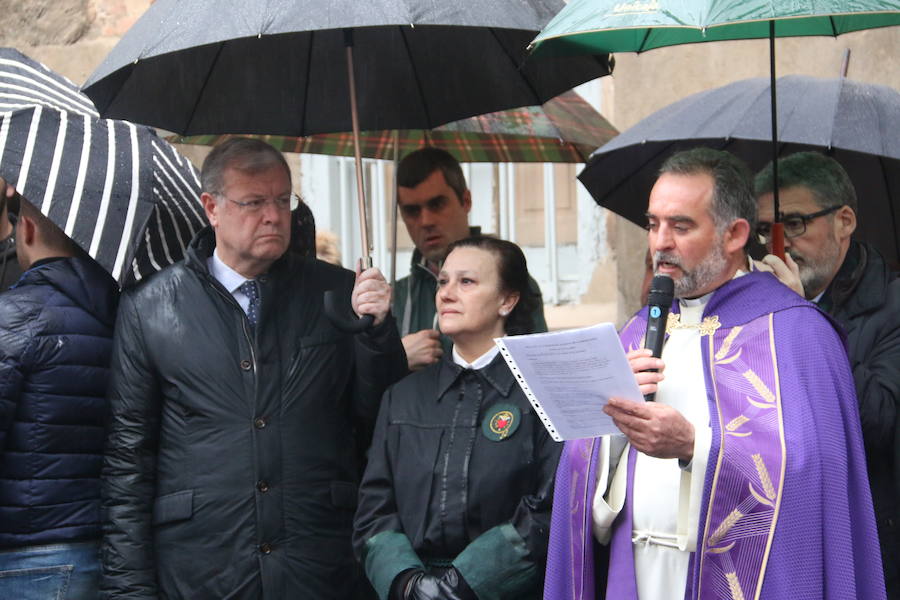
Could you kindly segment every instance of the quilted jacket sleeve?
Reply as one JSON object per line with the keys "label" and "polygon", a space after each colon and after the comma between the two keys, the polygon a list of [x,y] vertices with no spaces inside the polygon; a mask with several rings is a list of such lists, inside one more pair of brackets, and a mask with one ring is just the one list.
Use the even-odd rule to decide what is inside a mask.
{"label": "quilted jacket sleeve", "polygon": [[122,299],[115,331],[109,391],[111,418],[102,475],[102,494],[105,524],[102,552],[101,598],[155,600],[158,595],[152,531],[152,510],[155,493],[156,454],[159,430],[159,385],[153,369],[133,296],[126,293]]}

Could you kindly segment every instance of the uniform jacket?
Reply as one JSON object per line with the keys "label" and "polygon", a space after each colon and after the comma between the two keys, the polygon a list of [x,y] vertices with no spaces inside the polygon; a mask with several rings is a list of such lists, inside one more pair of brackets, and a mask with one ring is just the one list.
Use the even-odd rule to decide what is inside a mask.
{"label": "uniform jacket", "polygon": [[900,549],[900,436],[896,436],[898,408],[900,401],[900,279],[889,270],[883,258],[870,244],[853,242],[842,267],[819,303],[846,329],[849,355],[860,409],[860,415],[867,458],[867,466],[878,527],[889,598],[900,598],[900,574],[898,568]]}
{"label": "uniform jacket", "polygon": [[366,439],[375,419],[382,390],[405,373],[405,356],[392,319],[378,328],[355,337],[337,331],[322,312],[324,290],[337,289],[347,312],[354,278],[351,272],[288,252],[260,278],[261,313],[254,333],[237,301],[207,272],[206,261],[215,246],[211,229],[206,229],[191,244],[186,261],[163,271],[123,296],[114,351],[110,394],[112,420],[104,471],[104,504],[109,520],[102,551],[102,590],[106,598],[252,599],[353,598],[357,569],[349,543],[360,468],[360,439]]}
{"label": "uniform jacket", "polygon": [[27,271],[14,288],[0,294],[0,548],[100,539],[100,477],[107,411],[106,390],[118,293],[118,287],[110,275],[91,259],[67,258],[44,261]]}
{"label": "uniform jacket", "polygon": [[409,568],[455,566],[480,598],[539,599],[548,537],[553,478],[563,444],[553,442],[501,356],[497,356],[487,367],[476,371],[459,367],[448,357],[392,386],[383,401],[362,487],[355,525],[355,544],[377,593],[384,599],[395,576]]}

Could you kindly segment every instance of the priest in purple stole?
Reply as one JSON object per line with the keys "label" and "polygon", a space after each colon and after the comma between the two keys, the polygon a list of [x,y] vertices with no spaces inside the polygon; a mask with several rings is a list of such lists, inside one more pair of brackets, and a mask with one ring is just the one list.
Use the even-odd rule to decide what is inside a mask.
{"label": "priest in purple stole", "polygon": [[[557,473],[544,596],[545,600],[643,600],[722,599],[811,600],[884,599],[885,593],[854,387],[841,334],[823,313],[768,274],[757,271],[743,250],[757,215],[746,167],[728,153],[698,148],[668,158],[651,193],[648,210],[648,239],[656,273],[672,276],[676,292],[661,361],[642,349],[648,319],[646,307],[623,328],[620,336],[643,392],[657,391],[657,402],[642,404],[612,398],[605,409],[625,435],[567,442]],[[609,545],[608,573],[595,573],[594,540]],[[660,374],[644,371],[662,366]]]}

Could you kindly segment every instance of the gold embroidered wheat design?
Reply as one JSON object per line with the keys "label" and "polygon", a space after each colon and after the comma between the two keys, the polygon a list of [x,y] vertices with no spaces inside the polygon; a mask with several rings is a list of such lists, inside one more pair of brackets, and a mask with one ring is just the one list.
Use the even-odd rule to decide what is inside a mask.
{"label": "gold embroidered wheat design", "polygon": [[745,600],[745,598],[735,571],[730,573],[726,573],[726,577],[731,593],[732,600]]}
{"label": "gold embroidered wheat design", "polygon": [[709,546],[716,546],[724,537],[727,533],[744,515],[740,510],[734,509],[723,521],[710,537],[709,542]]}
{"label": "gold embroidered wheat design", "polygon": [[720,350],[715,355],[715,360],[720,361],[727,356],[735,339],[742,329],[742,326],[735,326],[723,341]]}
{"label": "gold embroidered wheat design", "polygon": [[751,369],[744,372],[742,375],[753,387],[764,400],[770,403],[775,403],[776,399],[774,395],[756,373]]}
{"label": "gold embroidered wheat design", "polygon": [[739,427],[751,419],[743,415],[738,415],[740,416],[736,417],[726,425],[726,430],[732,432],[736,431]]}
{"label": "gold embroidered wheat design", "polygon": [[771,478],[760,454],[758,453],[752,456],[754,462],[756,466],[758,474],[766,496],[770,500],[774,500],[776,497],[776,493]]}

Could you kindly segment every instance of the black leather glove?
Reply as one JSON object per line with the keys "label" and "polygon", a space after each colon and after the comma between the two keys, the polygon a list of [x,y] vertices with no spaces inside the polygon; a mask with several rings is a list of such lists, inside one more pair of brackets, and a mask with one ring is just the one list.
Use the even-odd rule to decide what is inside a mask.
{"label": "black leather glove", "polygon": [[446,597],[452,600],[478,600],[477,596],[459,572],[455,567],[450,567],[443,575],[440,581],[441,589],[454,594]]}
{"label": "black leather glove", "polygon": [[391,600],[477,600],[477,598],[456,569],[451,567],[440,579],[421,570],[408,571],[400,574],[392,586],[390,596]]}

